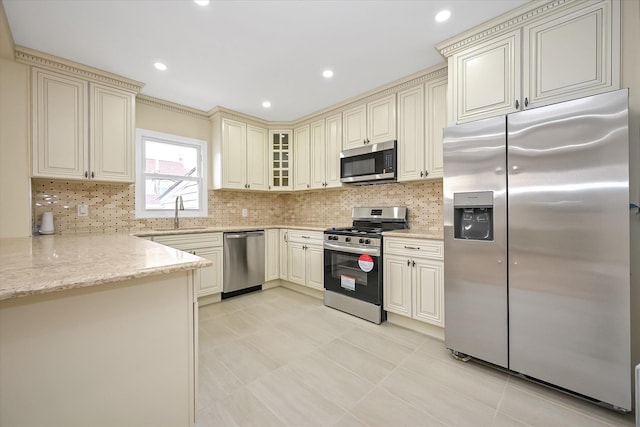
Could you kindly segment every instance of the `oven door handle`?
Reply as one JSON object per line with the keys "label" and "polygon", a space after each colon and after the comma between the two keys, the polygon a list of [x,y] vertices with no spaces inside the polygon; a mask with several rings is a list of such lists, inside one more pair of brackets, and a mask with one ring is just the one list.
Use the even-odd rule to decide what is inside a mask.
{"label": "oven door handle", "polygon": [[364,254],[376,256],[380,256],[380,250],[376,248],[359,248],[347,247],[339,245],[332,244],[325,241],[323,245],[324,249],[327,249],[339,252],[343,252],[357,254]]}

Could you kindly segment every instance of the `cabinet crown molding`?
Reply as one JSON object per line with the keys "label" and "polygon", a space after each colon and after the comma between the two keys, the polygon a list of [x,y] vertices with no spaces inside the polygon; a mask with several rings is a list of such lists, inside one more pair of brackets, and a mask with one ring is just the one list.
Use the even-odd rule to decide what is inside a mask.
{"label": "cabinet crown molding", "polygon": [[[501,34],[519,28],[524,24],[528,23],[547,14],[574,4],[585,1],[583,0],[537,0],[525,4],[522,6],[459,34],[438,44],[436,48],[444,57],[448,57],[465,48],[469,45]],[[586,0],[591,3],[598,3],[605,0]]]}
{"label": "cabinet crown molding", "polygon": [[203,111],[161,99],[139,94],[136,97],[136,102],[140,104],[148,105],[153,107],[194,117],[204,119],[209,119],[209,115]]}
{"label": "cabinet crown molding", "polygon": [[136,93],[139,93],[144,85],[144,83],[88,66],[35,50],[20,46],[16,46],[15,51],[15,58],[16,62],[64,73],[77,77],[79,76],[91,81],[108,85]]}

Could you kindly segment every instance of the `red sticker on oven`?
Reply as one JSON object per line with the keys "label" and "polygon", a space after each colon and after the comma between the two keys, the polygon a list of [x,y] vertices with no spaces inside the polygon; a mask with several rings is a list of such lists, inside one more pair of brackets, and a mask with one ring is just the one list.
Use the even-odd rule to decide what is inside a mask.
{"label": "red sticker on oven", "polygon": [[358,263],[360,267],[364,272],[368,272],[372,271],[374,267],[374,263],[373,259],[370,255],[364,254],[363,254],[358,258]]}

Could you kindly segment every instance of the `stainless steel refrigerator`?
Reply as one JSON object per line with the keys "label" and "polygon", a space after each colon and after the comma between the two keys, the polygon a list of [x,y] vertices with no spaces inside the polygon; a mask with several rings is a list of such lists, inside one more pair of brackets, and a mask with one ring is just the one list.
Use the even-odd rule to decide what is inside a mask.
{"label": "stainless steel refrigerator", "polygon": [[630,308],[628,94],[626,89],[447,128],[444,133],[445,344],[452,351],[474,357],[625,410],[631,410],[632,371],[630,349]]}

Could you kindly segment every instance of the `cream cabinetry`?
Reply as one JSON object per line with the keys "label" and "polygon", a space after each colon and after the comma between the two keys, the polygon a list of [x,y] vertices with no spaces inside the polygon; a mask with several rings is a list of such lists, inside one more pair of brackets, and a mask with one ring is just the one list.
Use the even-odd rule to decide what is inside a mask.
{"label": "cream cabinetry", "polygon": [[428,240],[385,237],[384,244],[384,306],[385,310],[444,328],[444,313],[443,242]]}
{"label": "cream cabinetry", "polygon": [[620,0],[588,0],[567,5],[558,4],[528,12],[507,22],[503,27],[513,29],[494,37],[488,38],[466,34],[467,41],[474,37],[474,42],[461,43],[459,38],[446,41],[446,45],[459,45],[463,47],[452,49],[440,48],[445,55],[451,54],[449,59],[453,121],[459,123],[541,106],[600,93],[620,88]]}
{"label": "cream cabinetry", "polygon": [[288,280],[288,255],[288,229],[280,229],[279,232],[279,278],[282,280]]}
{"label": "cream cabinetry", "polygon": [[340,174],[340,153],[342,150],[342,114],[336,114],[324,119],[310,123],[310,144],[311,148],[310,163],[310,185],[311,189],[341,187]]}
{"label": "cream cabinetry", "polygon": [[396,139],[396,98],[395,93],[365,104],[359,105],[343,112],[343,149],[357,148],[363,145],[383,142]]}
{"label": "cream cabinetry", "polygon": [[213,117],[213,128],[214,188],[264,190],[268,189],[268,152],[267,130],[263,128],[225,117]]}
{"label": "cream cabinetry", "polygon": [[289,130],[269,130],[270,150],[270,166],[269,190],[278,191],[287,191],[293,189],[293,181],[291,173],[292,168],[291,165],[291,148],[292,132]]}
{"label": "cream cabinetry", "polygon": [[247,188],[255,190],[267,190],[269,181],[268,161],[269,153],[267,137],[268,133],[267,129],[247,124],[247,154],[246,161],[247,169],[246,174]]}
{"label": "cream cabinetry", "polygon": [[421,85],[399,92],[397,96],[398,100],[398,151],[397,155],[398,169],[398,181],[406,181],[419,179],[424,177],[426,151],[424,101],[424,85]]}
{"label": "cream cabinetry", "polygon": [[338,113],[325,119],[325,183],[324,188],[330,188],[341,187],[342,185],[340,178],[340,153],[342,150],[343,133],[342,132],[342,114]]}
{"label": "cream cabinetry", "polygon": [[325,188],[325,167],[328,159],[325,153],[325,124],[324,119],[310,123],[310,166],[309,170],[310,180],[310,188]]}
{"label": "cream cabinetry", "polygon": [[443,157],[442,136],[443,128],[446,127],[447,83],[447,77],[441,77],[429,81],[425,84],[410,88],[398,93],[398,181],[409,181],[427,178],[441,178],[443,174]]}
{"label": "cream cabinetry", "polygon": [[293,167],[294,180],[293,185],[293,190],[304,190],[310,188],[310,125],[305,125],[294,129],[293,141],[294,145],[293,154],[294,158]]}
{"label": "cream cabinetry", "polygon": [[425,101],[426,127],[425,131],[426,143],[425,178],[443,178],[443,131],[447,126],[447,104],[448,82],[447,78],[443,77],[429,81],[425,85]]}
{"label": "cream cabinetry", "polygon": [[159,236],[154,236],[153,241],[211,260],[214,265],[197,270],[194,270],[194,281],[196,296],[200,297],[222,292],[223,274],[223,233],[199,233],[197,234],[190,234]]}
{"label": "cream cabinetry", "polygon": [[454,109],[455,121],[459,123],[517,111],[521,92],[520,51],[521,39],[520,30],[516,30],[496,38],[482,42],[453,56],[450,60],[450,68],[453,92],[452,96]]}
{"label": "cream cabinetry", "polygon": [[280,278],[280,229],[266,229],[265,234],[265,282],[275,280]]}
{"label": "cream cabinetry", "polygon": [[288,280],[295,283],[315,289],[320,290],[324,290],[324,250],[322,245],[323,239],[323,233],[319,232],[298,230],[288,230]]}
{"label": "cream cabinetry", "polygon": [[32,67],[32,176],[39,177],[74,179],[89,179],[116,182],[134,182],[134,150],[135,92],[124,90],[49,70]]}
{"label": "cream cabinetry", "polygon": [[620,87],[620,5],[618,0],[589,1],[575,6],[559,14],[553,14],[539,21],[523,26],[523,78],[523,100],[525,108],[532,108],[621,88]]}

